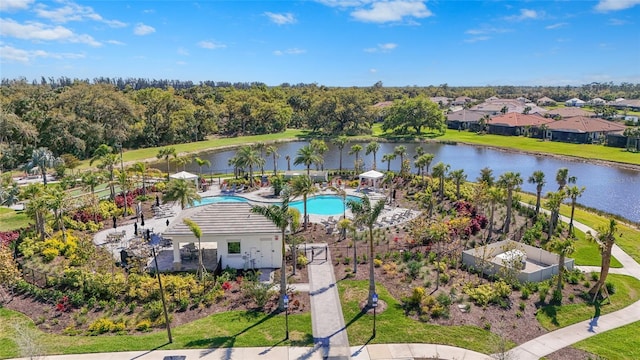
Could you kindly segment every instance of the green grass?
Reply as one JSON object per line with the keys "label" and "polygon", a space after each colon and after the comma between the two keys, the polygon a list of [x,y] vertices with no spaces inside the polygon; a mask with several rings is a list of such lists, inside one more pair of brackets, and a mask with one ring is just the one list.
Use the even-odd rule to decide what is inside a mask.
{"label": "green grass", "polygon": [[[536,318],[544,328],[550,331],[577,323],[591,318],[597,313],[597,309],[594,305],[580,304],[571,304],[566,298],[564,301],[565,305],[560,306],[552,305],[548,305],[541,308],[537,313]],[[604,305],[599,305],[599,314],[604,315],[621,309],[640,299],[640,280],[624,275],[610,274],[607,278],[607,282],[611,282],[615,285],[616,291],[610,298],[610,302],[606,301]],[[590,290],[585,287],[585,291]]]}
{"label": "green grass", "polygon": [[[276,315],[248,312],[232,311],[209,316],[172,329],[173,343],[168,345],[166,331],[160,330],[148,334],[134,335],[70,336],[39,333],[39,340],[49,354],[77,354],[103,352],[146,350],[158,348],[165,349],[232,347],[277,346],[313,346],[310,314],[296,315],[289,315],[290,340],[284,342],[285,330],[285,314]],[[7,309],[0,308],[0,359],[19,356],[17,347],[13,340],[14,332],[11,324],[17,320],[33,328],[33,323],[21,314]]]}
{"label": "green grass", "polygon": [[0,231],[6,231],[18,229],[23,227],[27,227],[31,221],[27,215],[24,211],[16,211],[12,209],[5,207],[0,207]]}
{"label": "green grass", "polygon": [[640,332],[640,322],[637,322],[615,329],[596,335],[573,345],[573,347],[598,355],[606,359],[633,360],[640,359],[640,346],[638,346],[638,335]]}
{"label": "green grass", "polygon": [[[569,256],[575,260],[575,265],[586,266],[601,266],[601,255],[598,246],[595,242],[587,240],[585,234],[577,230],[575,233],[577,239],[574,243],[575,252]],[[612,257],[610,267],[613,268],[621,268],[622,264],[614,257]]]}
{"label": "green grass", "polygon": [[[177,154],[196,153],[217,148],[221,148],[259,142],[275,142],[288,139],[304,138],[308,132],[296,129],[289,129],[282,133],[226,138],[217,138],[204,141],[166,146],[145,148],[127,151],[123,152],[123,162],[130,163],[151,159],[155,159],[159,150],[166,147],[175,147]],[[85,169],[89,167],[89,160],[84,160],[78,168]]]}
{"label": "green grass", "polygon": [[388,307],[384,312],[378,314],[376,320],[376,337],[371,340],[373,321],[373,315],[360,313],[359,303],[367,298],[368,281],[351,281],[347,280],[339,282],[339,290],[350,345],[394,343],[425,343],[442,344],[461,347],[487,354],[493,352],[491,344],[497,343],[497,336],[490,332],[474,326],[442,326],[424,323],[412,319],[405,316],[399,302],[392,297],[384,287],[377,285],[377,291],[380,299],[386,303]]}

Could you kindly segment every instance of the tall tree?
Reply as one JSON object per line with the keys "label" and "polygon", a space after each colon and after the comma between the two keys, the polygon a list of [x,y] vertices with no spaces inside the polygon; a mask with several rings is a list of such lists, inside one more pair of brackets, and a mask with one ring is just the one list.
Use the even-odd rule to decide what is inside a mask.
{"label": "tall tree", "polygon": [[493,171],[490,167],[486,167],[480,170],[480,175],[477,179],[477,181],[485,184],[489,187],[495,186],[494,185],[495,181],[495,177],[493,175]]}
{"label": "tall tree", "polygon": [[101,144],[94,152],[93,156],[90,160],[90,165],[92,165],[95,161],[99,161],[98,168],[107,171],[109,183],[111,199],[115,199],[115,181],[114,170],[117,163],[117,155],[114,153],[113,148],[105,144]]}
{"label": "tall tree", "polygon": [[584,186],[579,188],[575,184],[573,186],[566,188],[566,192],[567,196],[571,201],[571,212],[569,226],[569,234],[573,234],[573,225],[574,215],[577,198],[581,197],[586,189]]}
{"label": "tall tree", "polygon": [[422,135],[422,129],[425,128],[441,132],[445,131],[445,119],[444,115],[436,103],[423,96],[419,96],[412,98],[406,98],[394,101],[392,105],[385,109],[386,115],[382,127],[383,131],[392,130],[396,133],[402,134],[406,134],[410,128],[414,130],[418,136]]}
{"label": "tall tree", "polygon": [[521,184],[522,186],[523,181],[519,173],[508,172],[501,175],[498,180],[498,185],[506,190],[507,195],[506,202],[506,208],[507,208],[505,221],[503,231],[505,235],[509,233],[512,214],[513,200],[513,192],[519,190]]}
{"label": "tall tree", "polygon": [[360,163],[359,154],[363,149],[363,147],[359,144],[356,144],[352,145],[350,150],[349,153],[351,155],[355,155],[354,168],[356,173],[357,173],[361,170],[359,169]]}
{"label": "tall tree", "polygon": [[394,147],[394,154],[400,157],[401,168],[403,165],[404,161],[404,157],[407,156],[407,150],[406,146],[402,145],[397,145],[399,146]]}
{"label": "tall tree", "polygon": [[570,171],[566,168],[561,168],[557,171],[556,178],[556,182],[557,182],[559,186],[558,190],[560,191],[563,190],[568,183],[575,183],[577,179],[575,176],[569,176],[568,172]]}
{"label": "tall tree", "polygon": [[314,139],[312,140],[311,140],[310,144],[314,151],[318,156],[319,161],[315,163],[316,167],[316,170],[323,170],[324,172],[324,155],[329,149],[325,141],[321,139]]}
{"label": "tall tree", "polygon": [[575,250],[573,245],[573,241],[569,238],[565,239],[557,238],[549,243],[549,250],[558,254],[559,255],[558,272],[556,289],[561,301],[563,283],[564,273],[564,265],[566,257],[571,255]]}
{"label": "tall tree", "polygon": [[379,151],[380,145],[379,143],[375,141],[371,141],[371,142],[367,144],[366,148],[365,155],[369,155],[371,152],[373,155],[373,162],[372,169],[376,171],[377,165],[377,152]]}
{"label": "tall tree", "polygon": [[611,260],[612,247],[615,244],[617,228],[617,224],[614,219],[610,219],[608,226],[603,226],[598,228],[598,232],[595,234],[587,233],[589,238],[597,242],[600,248],[601,256],[601,270],[599,279],[589,291],[589,293],[594,295],[594,299],[599,294],[600,294],[608,276]]}
{"label": "tall tree", "polygon": [[308,175],[294,177],[291,181],[291,195],[295,197],[299,196],[303,196],[303,211],[304,221],[303,225],[305,232],[308,227],[308,223],[307,200],[308,196],[314,194],[318,190],[311,179]]}
{"label": "tall tree", "polygon": [[540,209],[541,199],[541,193],[543,188],[546,183],[544,171],[536,170],[528,179],[528,183],[535,184],[536,186],[536,206],[535,208],[536,218],[539,213]]}
{"label": "tall tree", "polygon": [[439,162],[433,167],[432,176],[435,177],[439,178],[439,190],[440,200],[443,201],[444,199],[444,191],[445,179],[450,168],[450,165],[442,162]]}
{"label": "tall tree", "polygon": [[57,183],[55,186],[46,189],[45,194],[45,201],[48,209],[53,211],[56,228],[61,231],[63,242],[66,242],[66,231],[64,221],[64,217],[68,210],[73,207],[71,200],[67,192],[62,189]]}
{"label": "tall tree", "polygon": [[357,226],[366,226],[368,230],[369,240],[369,284],[368,305],[370,308],[373,304],[373,296],[376,291],[375,284],[374,265],[373,261],[375,256],[374,252],[373,243],[374,242],[373,231],[374,226],[383,209],[385,204],[384,200],[380,200],[372,205],[368,196],[364,196],[361,201],[351,200],[347,200],[347,206],[352,212],[354,216],[354,224]]}
{"label": "tall tree", "polygon": [[452,171],[450,174],[451,179],[453,180],[456,185],[456,197],[459,201],[460,199],[460,186],[465,182],[467,178],[467,174],[464,174],[464,169],[459,169]]}
{"label": "tall tree", "polygon": [[285,241],[286,231],[291,221],[289,210],[289,206],[290,196],[289,192],[286,190],[282,192],[282,204],[279,206],[274,204],[265,206],[257,205],[252,206],[251,211],[264,216],[271,221],[281,230],[281,249],[282,255],[280,277],[280,290],[279,309],[284,311],[284,297],[286,294],[286,288],[287,284],[286,277],[286,258]]}
{"label": "tall tree", "polygon": [[307,171],[307,175],[310,176],[310,168],[312,164],[320,162],[321,160],[320,156],[316,153],[311,145],[306,145],[300,148],[299,148],[294,159],[294,165],[298,165],[303,164],[305,165]]}
{"label": "tall tree", "polygon": [[202,167],[206,165],[208,167],[212,166],[211,165],[211,161],[207,159],[203,159],[199,157],[195,157],[194,160],[199,167],[199,179],[203,179],[202,172]]}
{"label": "tall tree", "polygon": [[21,190],[20,198],[28,200],[26,207],[26,213],[35,221],[36,229],[42,241],[44,241],[46,234],[46,219],[49,212],[47,205],[45,194],[45,185],[33,183],[28,185]]}
{"label": "tall tree", "polygon": [[44,147],[36,148],[32,152],[31,158],[26,167],[29,170],[33,168],[38,168],[40,172],[43,177],[43,182],[46,187],[47,183],[47,168],[51,168],[56,166],[61,160],[53,155],[53,153],[48,149]]}
{"label": "tall tree", "polygon": [[253,168],[256,166],[262,166],[265,162],[265,158],[261,157],[257,149],[250,145],[245,145],[238,150],[236,155],[238,158],[241,166],[249,168],[249,176],[250,182],[249,186],[253,186]]}
{"label": "tall tree", "polygon": [[390,172],[390,165],[391,161],[395,159],[397,155],[393,153],[387,153],[383,155],[382,160],[383,162],[387,162],[387,172]]}
{"label": "tall tree", "polygon": [[277,146],[273,145],[268,145],[265,150],[267,156],[272,156],[273,162],[273,166],[274,176],[278,175],[277,174],[277,160],[280,156],[278,152],[276,151],[278,150]]}
{"label": "tall tree", "polygon": [[175,148],[173,147],[166,147],[168,148],[163,148],[159,150],[156,156],[158,159],[163,159],[166,161],[167,171],[167,179],[169,179],[170,171],[170,160],[171,158],[175,158],[177,157],[177,153]]}
{"label": "tall tree", "polygon": [[548,192],[547,197],[546,206],[550,212],[550,216],[547,239],[551,240],[553,234],[558,224],[559,213],[561,205],[565,198],[566,193],[563,191],[557,191],[555,192]]}
{"label": "tall tree", "polygon": [[344,135],[339,136],[333,140],[333,143],[338,147],[339,151],[339,171],[342,172],[342,167],[343,161],[342,163],[343,155],[343,150],[346,145],[348,142],[348,137]]}
{"label": "tall tree", "polygon": [[184,224],[187,225],[198,241],[198,267],[197,274],[200,280],[203,281],[204,276],[206,272],[203,262],[202,257],[203,259],[202,248],[201,243],[202,231],[198,224],[194,221],[188,218],[184,218],[183,221]]}
{"label": "tall tree", "polygon": [[196,203],[195,202],[201,199],[197,192],[195,185],[192,181],[188,181],[184,179],[172,179],[167,185],[165,193],[163,197],[163,201],[179,201],[182,209],[186,209],[187,205],[192,206]]}
{"label": "tall tree", "polygon": [[487,239],[486,241],[489,242],[493,236],[494,226],[495,221],[494,220],[495,213],[497,204],[503,201],[505,196],[503,188],[493,186],[488,188],[487,193],[488,201],[490,206],[489,225]]}

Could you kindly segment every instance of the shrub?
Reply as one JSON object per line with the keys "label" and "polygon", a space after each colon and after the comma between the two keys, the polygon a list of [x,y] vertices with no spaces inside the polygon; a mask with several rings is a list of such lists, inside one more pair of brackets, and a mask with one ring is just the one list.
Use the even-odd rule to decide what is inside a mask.
{"label": "shrub", "polygon": [[375,260],[374,258],[373,264],[374,262],[374,267],[379,268],[381,265],[382,267],[383,261],[380,259],[376,258]]}
{"label": "shrub", "polygon": [[521,299],[526,300],[529,298],[530,294],[530,289],[527,287],[523,287],[521,291]]}
{"label": "shrub", "polygon": [[407,272],[409,276],[413,279],[416,279],[420,272],[421,266],[422,268],[422,263],[414,260],[412,260],[407,263]]}
{"label": "shrub", "polygon": [[150,330],[151,328],[151,323],[149,320],[145,319],[138,322],[135,327],[136,329],[136,330],[145,332]]}
{"label": "shrub", "polygon": [[111,330],[115,325],[113,321],[107,318],[99,318],[89,325],[88,330],[90,334],[95,335],[102,334],[111,331]]}
{"label": "shrub", "polygon": [[597,281],[599,278],[599,274],[596,272],[591,272],[591,280],[593,281]]}
{"label": "shrub", "polygon": [[519,309],[522,311],[524,311],[526,307],[526,303],[524,302],[520,302],[519,305]]}
{"label": "shrub", "polygon": [[297,264],[299,268],[301,268],[307,265],[309,261],[308,260],[306,256],[301,254],[302,255],[298,255],[297,260]]}
{"label": "shrub", "polygon": [[439,275],[439,279],[441,283],[446,284],[449,282],[450,278],[450,276],[446,273],[442,273]]}
{"label": "shrub", "polygon": [[615,284],[611,282],[607,281],[605,285],[607,290],[608,294],[611,295],[615,294],[616,290]]}
{"label": "shrub", "polygon": [[42,252],[42,256],[44,261],[46,262],[50,262],[56,258],[58,255],[59,257],[59,250],[56,248],[45,248]]}
{"label": "shrub", "polygon": [[538,291],[539,296],[539,300],[542,304],[543,303],[545,302],[548,295],[549,290],[549,286],[546,284],[544,285],[540,285]]}
{"label": "shrub", "polygon": [[445,307],[447,307],[451,305],[452,301],[450,296],[445,293],[441,292],[437,295],[437,297],[436,298],[439,304],[440,304]]}
{"label": "shrub", "polygon": [[395,262],[391,261],[382,265],[383,272],[386,274],[393,275],[395,275],[397,272],[397,266]]}

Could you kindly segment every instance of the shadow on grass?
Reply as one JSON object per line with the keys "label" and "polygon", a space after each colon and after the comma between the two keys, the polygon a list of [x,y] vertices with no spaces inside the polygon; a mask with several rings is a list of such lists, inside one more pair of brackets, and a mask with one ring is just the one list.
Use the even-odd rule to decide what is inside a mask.
{"label": "shadow on grass", "polygon": [[155,352],[153,351],[159,350],[170,344],[171,343],[167,342],[163,344],[147,351],[139,355],[132,358],[130,359],[133,360],[144,357],[149,354]]}
{"label": "shadow on grass", "polygon": [[554,305],[548,305],[543,307],[542,307],[540,311],[544,314],[551,319],[551,323],[556,326],[560,326],[560,325],[557,319],[557,312],[558,306]]}

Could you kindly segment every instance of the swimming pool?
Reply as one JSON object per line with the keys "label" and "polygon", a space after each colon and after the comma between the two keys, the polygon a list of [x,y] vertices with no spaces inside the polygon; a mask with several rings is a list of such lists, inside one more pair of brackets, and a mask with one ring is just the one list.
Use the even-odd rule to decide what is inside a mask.
{"label": "swimming pool", "polygon": [[[307,198],[307,213],[317,215],[342,215],[345,210],[346,203],[350,200],[360,201],[360,198],[356,196],[347,196],[345,202],[343,203],[342,197],[337,195],[319,195]],[[299,210],[301,214],[304,214],[304,205],[302,200],[290,202],[290,207],[293,207]]]}
{"label": "swimming pool", "polygon": [[227,195],[217,196],[205,197],[198,201],[194,202],[194,207],[199,206],[219,203],[234,202],[248,202],[249,200],[245,198],[237,196]]}

